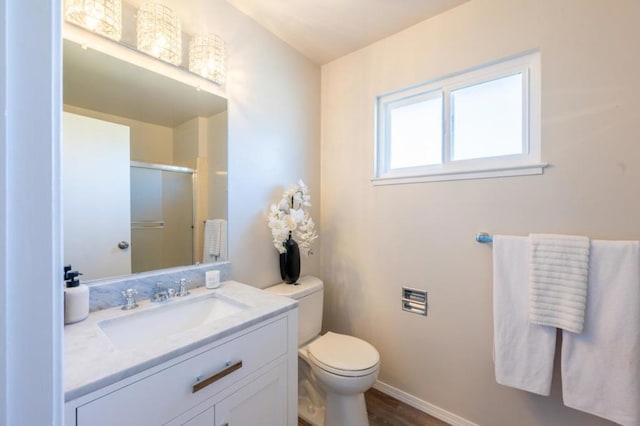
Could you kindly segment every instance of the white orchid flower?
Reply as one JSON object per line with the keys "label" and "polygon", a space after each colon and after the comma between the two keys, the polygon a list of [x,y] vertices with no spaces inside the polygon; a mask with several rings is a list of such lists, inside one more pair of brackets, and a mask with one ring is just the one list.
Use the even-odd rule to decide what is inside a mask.
{"label": "white orchid flower", "polygon": [[283,198],[278,205],[278,208],[281,212],[288,213],[290,208],[290,204],[288,200],[285,198]]}
{"label": "white orchid flower", "polygon": [[297,226],[296,218],[294,215],[290,214],[290,215],[285,216],[284,223],[285,227],[290,230],[295,230]]}
{"label": "white orchid flower", "polygon": [[296,185],[290,186],[283,194],[282,198],[278,204],[271,204],[268,216],[268,224],[271,229],[274,247],[281,253],[287,252],[283,243],[292,235],[299,244],[301,251],[307,255],[313,254],[310,245],[318,236],[315,231],[315,223],[304,208],[311,207],[311,198],[308,188],[301,178]]}
{"label": "white orchid flower", "polygon": [[291,209],[290,212],[290,216],[294,219],[296,224],[297,224],[301,223],[304,219],[305,215],[305,212],[301,209]]}

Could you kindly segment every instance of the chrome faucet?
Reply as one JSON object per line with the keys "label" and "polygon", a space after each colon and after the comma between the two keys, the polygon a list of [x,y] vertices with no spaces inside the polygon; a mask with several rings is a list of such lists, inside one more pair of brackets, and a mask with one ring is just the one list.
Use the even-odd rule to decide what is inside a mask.
{"label": "chrome faucet", "polygon": [[190,294],[186,287],[188,282],[185,278],[181,278],[179,284],[179,288],[177,293],[176,296],[181,297],[186,296]]}
{"label": "chrome faucet", "polygon": [[151,302],[156,303],[163,302],[174,297],[176,294],[176,290],[170,287],[166,289],[162,287],[161,283],[156,283],[156,291],[151,298]]}
{"label": "chrome faucet", "polygon": [[138,303],[137,305],[135,297],[138,293],[137,290],[133,289],[127,289],[126,291],[122,291],[121,293],[124,298],[124,303],[122,307],[122,310],[130,310],[138,307]]}

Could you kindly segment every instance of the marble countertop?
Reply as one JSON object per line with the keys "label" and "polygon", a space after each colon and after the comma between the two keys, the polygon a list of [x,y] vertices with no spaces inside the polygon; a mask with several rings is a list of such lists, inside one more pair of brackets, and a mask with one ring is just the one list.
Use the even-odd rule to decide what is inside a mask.
{"label": "marble countertop", "polygon": [[[64,326],[64,381],[65,401],[70,401],[179,356],[297,307],[297,301],[288,298],[275,295],[235,281],[224,281],[219,289],[211,290],[201,287],[190,290],[190,295],[183,298],[174,298],[162,303],[151,303],[148,299],[138,303],[139,307],[129,311],[124,311],[118,307],[92,312],[85,321]],[[117,349],[99,326],[100,322],[155,309],[160,309],[164,306],[192,301],[199,298],[205,298],[214,294],[249,306],[245,310],[201,326],[126,350]]]}

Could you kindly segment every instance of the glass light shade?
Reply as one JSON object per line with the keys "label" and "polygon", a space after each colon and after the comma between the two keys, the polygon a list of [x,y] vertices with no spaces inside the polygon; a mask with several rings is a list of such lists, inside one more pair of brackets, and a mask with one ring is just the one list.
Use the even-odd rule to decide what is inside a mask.
{"label": "glass light shade", "polygon": [[122,24],[122,5],[121,0],[65,0],[65,16],[66,20],[87,29],[117,41],[121,40]]}
{"label": "glass light shade", "polygon": [[169,8],[161,4],[150,2],[144,2],[138,11],[137,16],[137,48],[141,51],[157,58],[176,65],[180,65],[182,61],[182,51],[181,24],[176,14]]}
{"label": "glass light shade", "polygon": [[189,46],[189,70],[220,85],[224,84],[226,76],[225,60],[226,54],[226,49],[224,41],[218,35],[208,34],[197,34],[192,37]]}

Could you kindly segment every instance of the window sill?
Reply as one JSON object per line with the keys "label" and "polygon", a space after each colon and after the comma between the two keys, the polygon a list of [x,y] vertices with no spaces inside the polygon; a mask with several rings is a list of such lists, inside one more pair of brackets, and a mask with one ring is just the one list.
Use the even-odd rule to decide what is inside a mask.
{"label": "window sill", "polygon": [[453,171],[437,170],[415,174],[389,175],[381,177],[375,177],[371,179],[374,186],[402,184],[443,181],[477,179],[531,175],[536,175],[543,174],[544,168],[548,166],[547,162],[510,167],[460,171],[460,170]]}

